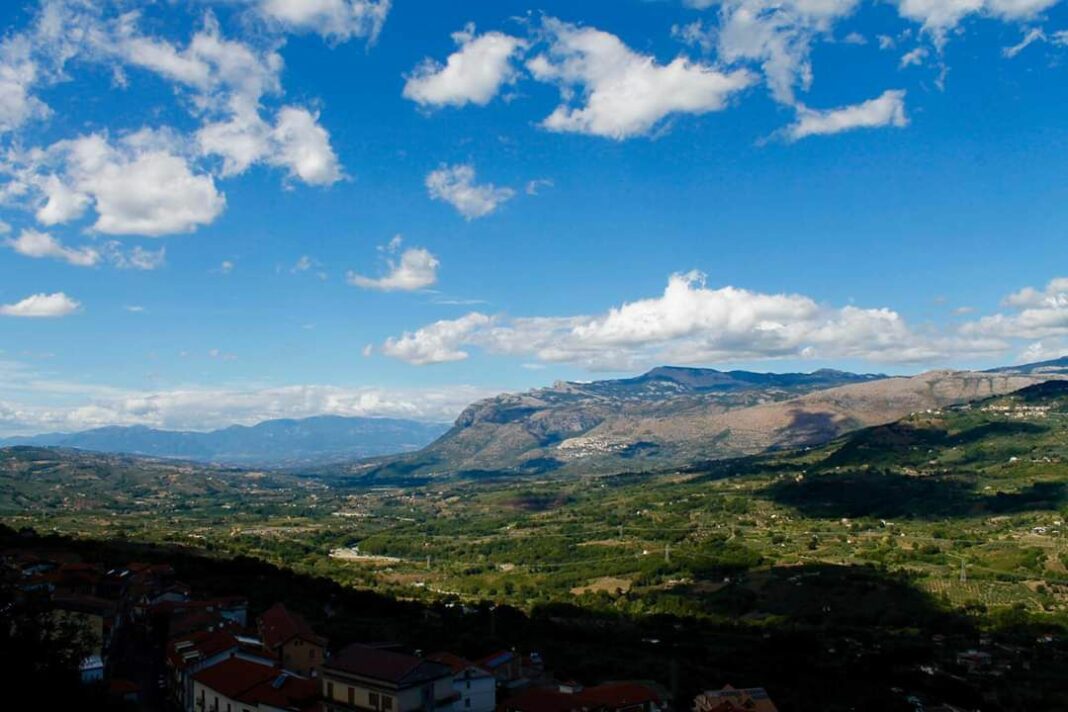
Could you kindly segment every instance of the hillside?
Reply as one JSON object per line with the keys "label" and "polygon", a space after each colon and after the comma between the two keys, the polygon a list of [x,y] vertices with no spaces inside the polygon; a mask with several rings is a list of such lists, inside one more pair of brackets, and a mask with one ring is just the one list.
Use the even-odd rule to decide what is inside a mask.
{"label": "hillside", "polygon": [[480,401],[467,408],[447,433],[423,450],[374,464],[354,467],[347,471],[378,478],[425,476],[463,472],[558,472],[575,474],[680,467],[699,461],[750,455],[773,450],[818,445],[859,428],[891,422],[913,413],[1007,393],[1054,377],[1058,374],[933,371],[913,377],[890,377],[819,370],[811,374],[761,374],[694,369],[658,368],[638,378],[587,383],[562,383],[520,394],[507,394]]}
{"label": "hillside", "polygon": [[313,418],[270,420],[251,426],[237,425],[209,432],[167,431],[140,426],[126,427],[105,427],[74,433],[59,433],[0,439],[0,446],[22,445],[71,448],[100,452],[123,453],[250,467],[292,467],[405,452],[423,447],[447,429],[443,424],[399,419],[327,416]]}
{"label": "hillside", "polygon": [[304,484],[294,478],[264,473],[218,468],[168,460],[51,448],[16,446],[0,448],[0,513],[13,514],[59,510],[74,512],[150,513],[154,516],[184,509],[189,501],[201,502],[220,511],[234,505],[259,503],[289,489],[299,489]]}

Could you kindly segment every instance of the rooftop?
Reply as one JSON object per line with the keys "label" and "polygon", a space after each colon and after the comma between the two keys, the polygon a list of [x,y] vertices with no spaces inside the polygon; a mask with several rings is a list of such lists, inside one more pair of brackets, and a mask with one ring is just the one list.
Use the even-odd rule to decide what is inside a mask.
{"label": "rooftop", "polygon": [[451,675],[453,670],[447,665],[437,662],[427,661],[414,656],[357,644],[348,647],[324,665],[325,672],[332,670],[382,681],[401,687],[409,686]]}
{"label": "rooftop", "polygon": [[259,619],[260,630],[264,645],[269,649],[275,649],[294,638],[299,638],[326,647],[327,640],[315,633],[302,616],[289,610],[281,603],[277,603],[261,615]]}

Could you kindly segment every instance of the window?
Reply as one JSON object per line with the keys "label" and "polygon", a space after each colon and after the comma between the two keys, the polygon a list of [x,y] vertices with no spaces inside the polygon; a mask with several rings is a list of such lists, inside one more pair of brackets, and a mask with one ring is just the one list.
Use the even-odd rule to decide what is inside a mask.
{"label": "window", "polygon": [[355,688],[350,686],[348,689],[348,704],[354,706],[355,706]]}
{"label": "window", "polygon": [[471,683],[470,679],[467,679],[466,682],[466,689],[470,690],[471,688]]}
{"label": "window", "polygon": [[333,682],[326,682],[326,697],[329,699],[333,699],[334,695],[334,687]]}
{"label": "window", "polygon": [[380,698],[378,693],[370,692],[368,697],[369,705],[372,709],[379,710],[379,700]]}
{"label": "window", "polygon": [[313,647],[310,651],[309,655],[310,659],[314,660],[316,656],[316,651]]}
{"label": "window", "polygon": [[471,700],[469,697],[465,699],[465,706],[466,708],[470,708],[471,706]]}
{"label": "window", "polygon": [[393,705],[393,701],[392,697],[386,695],[382,695],[382,709],[387,711],[392,710]]}

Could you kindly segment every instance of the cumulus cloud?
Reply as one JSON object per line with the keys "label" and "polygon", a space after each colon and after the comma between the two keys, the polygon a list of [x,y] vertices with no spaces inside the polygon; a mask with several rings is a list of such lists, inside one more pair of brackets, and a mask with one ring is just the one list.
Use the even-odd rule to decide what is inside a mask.
{"label": "cumulus cloud", "polygon": [[426,249],[415,247],[401,250],[402,240],[398,234],[386,247],[380,248],[388,255],[387,260],[388,271],[384,276],[377,278],[367,277],[350,271],[347,275],[347,281],[354,286],[385,291],[413,291],[426,288],[436,283],[439,260]]}
{"label": "cumulus cloud", "polygon": [[412,332],[404,332],[401,336],[387,339],[382,345],[381,352],[385,355],[400,359],[415,365],[424,365],[464,360],[469,354],[458,347],[467,341],[478,329],[491,323],[493,319],[480,313],[474,312],[455,320],[442,320]]}
{"label": "cumulus cloud", "polygon": [[[242,39],[226,36],[210,9],[186,42],[151,34],[142,28],[147,9],[124,9],[109,3],[46,2],[25,29],[8,34],[0,43],[0,135],[50,111],[34,94],[35,89],[72,78],[72,69],[96,64],[112,70],[119,89],[138,81],[141,73],[152,73],[170,84],[197,126],[190,135],[165,127],[131,133],[99,131],[37,148],[20,141],[10,144],[0,160],[0,172],[9,179],[0,189],[0,201],[9,206],[31,211],[42,226],[67,224],[95,210],[95,232],[157,236],[191,231],[216,219],[226,203],[213,178],[234,176],[257,164],[285,169],[290,179],[321,187],[342,180],[344,173],[317,112],[291,103],[283,103],[281,37],[271,33],[245,31]],[[335,39],[376,33],[389,3],[313,0],[309,2],[262,2],[277,29],[319,28]]]}
{"label": "cumulus cloud", "polygon": [[60,260],[72,265],[86,267],[93,266],[99,263],[101,258],[98,251],[90,247],[72,248],[66,246],[49,234],[30,229],[21,230],[19,237],[6,240],[5,244],[19,254],[31,258],[48,258]]}
{"label": "cumulus cloud", "polygon": [[1005,343],[982,336],[932,335],[914,331],[897,312],[886,308],[830,307],[798,294],[766,294],[729,286],[713,289],[705,286],[703,275],[695,272],[672,275],[662,295],[626,303],[602,314],[555,317],[495,318],[477,311],[455,320],[440,321],[384,342],[381,352],[417,365],[465,359],[471,346],[494,353],[530,357],[546,362],[570,363],[593,369],[632,369],[659,363],[709,363],[782,358],[851,358],[880,362],[926,362],[954,353],[983,354],[1004,351]]}
{"label": "cumulus cloud", "polygon": [[34,294],[14,303],[0,305],[0,315],[12,317],[31,318],[55,318],[67,316],[78,311],[81,307],[80,303],[61,292],[51,294],[41,293]]}
{"label": "cumulus cloud", "polygon": [[99,248],[88,246],[77,248],[69,247],[50,234],[31,229],[23,229],[17,237],[6,239],[3,243],[20,255],[31,258],[44,258],[60,260],[74,266],[85,267],[92,267],[106,262],[120,269],[153,270],[162,266],[165,261],[165,249],[148,250],[140,246],[134,246],[128,249],[118,242],[113,240],[102,244]]}
{"label": "cumulus cloud", "polygon": [[716,47],[721,58],[728,62],[755,62],[759,64],[772,95],[779,102],[790,105],[795,103],[797,89],[807,90],[812,82],[811,52],[813,43],[820,37],[829,37],[836,22],[852,14],[858,5],[858,0],[740,0],[724,0],[719,6],[719,26],[715,34]]}
{"label": "cumulus cloud", "polygon": [[974,14],[1006,21],[1018,21],[1030,19],[1056,4],[1060,0],[897,0],[898,12],[902,17],[920,23],[925,31],[930,34],[938,45],[944,44],[947,33],[954,28],[966,17]]}
{"label": "cumulus cloud", "polygon": [[1068,276],[1050,280],[1043,288],[1027,287],[1009,295],[1003,301],[1003,305],[1008,311],[987,316],[963,326],[961,331],[970,335],[1007,339],[1047,340],[1062,337],[1068,337]]}
{"label": "cumulus cloud", "polygon": [[158,236],[192,231],[213,221],[223,210],[226,198],[217,189],[210,174],[197,172],[185,157],[177,152],[169,137],[149,131],[140,131],[113,143],[103,134],[94,134],[60,142],[49,148],[49,153],[60,161],[65,175],[62,184],[91,202],[97,216],[92,229],[108,234]]}
{"label": "cumulus cloud", "polygon": [[443,65],[431,59],[424,60],[406,79],[403,96],[424,106],[462,106],[469,103],[484,106],[496,96],[503,85],[516,81],[517,72],[512,62],[514,56],[526,46],[526,42],[521,39],[495,31],[476,36],[474,24],[469,24],[462,30],[451,35],[459,49],[448,57]]}
{"label": "cumulus cloud", "polygon": [[316,33],[331,41],[343,42],[353,38],[367,38],[374,42],[383,27],[391,6],[391,0],[257,0],[257,10],[265,18],[291,31]]}
{"label": "cumulus cloud", "polygon": [[19,35],[11,35],[0,42],[0,134],[18,129],[32,120],[45,118],[51,115],[51,109],[31,92],[40,75],[40,68],[38,62],[33,56],[33,47],[30,38]]}
{"label": "cumulus cloud", "polygon": [[503,203],[512,198],[516,194],[512,188],[498,187],[490,183],[482,184],[475,184],[475,170],[472,164],[459,164],[451,166],[444,165],[428,174],[424,182],[431,198],[449,203],[467,220],[483,217],[492,213]]}
{"label": "cumulus cloud", "polygon": [[888,90],[878,97],[855,105],[828,110],[815,110],[804,107],[799,108],[797,121],[786,129],[786,136],[792,141],[815,135],[828,135],[863,128],[872,128],[889,126],[904,127],[909,123],[905,110],[905,92],[900,90]]}
{"label": "cumulus cloud", "polygon": [[287,167],[292,175],[311,185],[330,185],[341,179],[342,175],[338,161],[329,141],[329,134],[318,122],[318,117],[307,110],[299,107],[285,106],[279,112],[277,122],[271,135],[272,141],[277,148],[270,160],[274,164]]}
{"label": "cumulus cloud", "polygon": [[680,56],[666,64],[659,64],[654,57],[635,52],[614,35],[594,28],[585,28],[551,19],[545,20],[543,29],[549,48],[529,60],[525,65],[536,80],[559,85],[564,100],[541,124],[550,131],[588,134],[620,140],[648,133],[669,116],[675,114],[702,114],[723,109],[731,96],[751,85],[756,78],[746,69],[725,70]]}

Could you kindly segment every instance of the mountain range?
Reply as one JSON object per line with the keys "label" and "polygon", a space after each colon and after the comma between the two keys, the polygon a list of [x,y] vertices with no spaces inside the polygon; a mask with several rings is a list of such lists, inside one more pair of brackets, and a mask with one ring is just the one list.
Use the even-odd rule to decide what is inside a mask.
{"label": "mountain range", "polygon": [[521,393],[506,393],[470,404],[451,425],[397,419],[324,416],[295,420],[269,420],[253,426],[233,426],[209,432],[168,431],[139,426],[99,428],[87,431],[0,439],[0,446],[58,447],[109,453],[122,453],[232,466],[283,469],[315,469],[324,473],[382,480],[461,474],[590,474],[685,467],[701,462],[820,445],[862,428],[890,423],[912,414],[1006,394],[1046,381],[1068,378],[1068,358],[980,371],[933,371],[906,378],[823,369],[809,373],[764,373],[664,366],[636,377],[588,382],[562,382]]}
{"label": "mountain range", "polygon": [[1048,380],[1068,377],[1068,359],[983,371],[932,371],[908,378],[824,370],[809,373],[776,374],[691,368],[660,367],[634,378],[583,383],[563,382],[518,394],[505,394],[479,401],[465,409],[448,432],[422,450],[381,460],[342,467],[341,472],[376,479],[436,476],[446,474],[558,473],[563,474],[601,473],[681,467],[699,462],[823,444],[845,433],[897,420],[910,414],[1009,393]]}
{"label": "mountain range", "polygon": [[0,447],[17,446],[58,447],[112,453],[123,453],[249,467],[289,468],[319,465],[415,450],[429,444],[449,427],[444,424],[400,419],[332,416],[317,416],[312,418],[268,420],[252,426],[236,425],[208,432],[158,430],[142,426],[112,426],[71,433],[57,433],[0,439]]}

